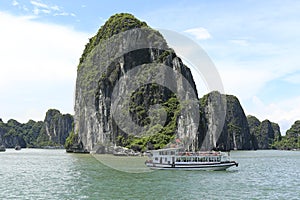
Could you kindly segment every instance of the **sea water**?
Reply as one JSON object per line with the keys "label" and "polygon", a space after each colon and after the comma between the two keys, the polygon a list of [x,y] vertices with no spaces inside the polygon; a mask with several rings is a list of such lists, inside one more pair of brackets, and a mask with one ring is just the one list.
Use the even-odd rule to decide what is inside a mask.
{"label": "sea water", "polygon": [[[300,199],[300,151],[278,151],[274,150],[246,151],[231,151],[231,158],[239,163],[239,166],[230,168],[226,171],[186,171],[150,170],[145,167],[143,162],[147,158],[128,158],[125,166],[124,159],[112,157],[113,161],[111,163],[109,156],[101,157],[88,154],[69,154],[62,150],[26,149],[19,151],[7,148],[6,152],[0,152],[0,199],[231,199]],[[133,168],[129,168],[132,163]]]}

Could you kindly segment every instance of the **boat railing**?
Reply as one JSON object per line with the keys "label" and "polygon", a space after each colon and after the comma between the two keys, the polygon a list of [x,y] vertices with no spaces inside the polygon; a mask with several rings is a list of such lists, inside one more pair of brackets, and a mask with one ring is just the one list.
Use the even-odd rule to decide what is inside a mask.
{"label": "boat railing", "polygon": [[178,158],[188,159],[189,158],[194,159],[194,157],[208,159],[226,161],[224,162],[230,161],[229,153],[228,152],[214,151],[200,151],[194,152],[186,151],[183,149],[164,149],[166,150],[151,151],[153,152],[149,155],[148,156],[153,159],[154,158],[158,159],[160,157],[170,157],[174,156]]}
{"label": "boat railing", "polygon": [[203,158],[207,160],[213,159],[211,160],[216,160],[224,162],[230,161],[230,157],[229,157],[228,153],[216,151],[208,151],[206,152],[179,152],[175,154],[177,156],[175,157],[182,158],[187,157],[187,158],[191,157],[192,158],[194,157]]}
{"label": "boat railing", "polygon": [[223,154],[220,152],[215,151],[199,152],[191,152],[185,151],[187,152],[178,152],[174,155],[179,156],[220,156]]}

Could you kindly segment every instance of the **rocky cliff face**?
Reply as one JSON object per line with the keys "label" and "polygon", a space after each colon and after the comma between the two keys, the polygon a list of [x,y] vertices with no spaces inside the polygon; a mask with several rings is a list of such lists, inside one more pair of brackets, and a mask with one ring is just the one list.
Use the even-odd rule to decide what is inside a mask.
{"label": "rocky cliff face", "polygon": [[[75,97],[75,133],[85,148],[90,151],[97,145],[107,146],[117,144],[125,146],[135,147],[139,150],[146,147],[151,148],[159,148],[177,137],[181,138],[182,142],[189,143],[191,138],[195,144],[199,120],[195,116],[199,115],[198,109],[192,109],[192,105],[198,107],[196,87],[190,71],[167,45],[160,33],[148,27],[145,22],[141,22],[129,14],[116,14],[108,20],[86,46],[78,67]],[[143,135],[147,139],[138,139]],[[183,102],[191,101],[189,105]]]}
{"label": "rocky cliff face", "polygon": [[267,121],[261,122],[251,118],[247,119],[238,99],[234,96],[221,94],[217,92],[213,92],[198,100],[196,88],[191,72],[168,46],[165,40],[160,33],[148,27],[146,23],[140,21],[130,14],[116,14],[109,19],[99,30],[86,46],[78,66],[75,96],[74,136],[77,140],[78,145],[88,151],[100,149],[102,153],[111,146],[117,145],[124,146],[140,151],[162,148],[176,140],[187,148],[193,148],[205,150],[215,149],[226,150],[236,149],[241,150],[246,150],[262,148],[269,148],[271,141],[281,136],[278,124]]}
{"label": "rocky cliff face", "polygon": [[300,149],[300,120],[296,120],[289,130],[287,130],[286,135],[280,142],[281,142],[281,145],[278,147],[281,149]]}
{"label": "rocky cliff face", "polygon": [[250,132],[255,138],[253,142],[255,146],[259,149],[268,149],[272,148],[272,144],[273,144],[275,140],[280,140],[281,136],[279,125],[268,120],[265,120],[261,122],[255,117],[253,116],[247,116],[248,124],[249,124]]}
{"label": "rocky cliff face", "polygon": [[3,145],[8,148],[13,148],[17,145],[19,145],[23,148],[28,147],[37,147],[59,145],[63,145],[68,135],[72,128],[73,118],[70,114],[62,115],[58,110],[50,109],[47,113],[44,121],[38,121],[38,122],[31,120],[24,124],[20,123],[15,120],[11,119],[6,123],[0,120],[0,145],[4,144]]}
{"label": "rocky cliff face", "polygon": [[23,136],[22,124],[16,121],[17,120],[10,119],[6,124],[2,122],[2,119],[0,122],[0,145],[2,145],[2,144],[6,147],[16,147],[14,146],[19,145],[22,147],[26,147],[26,143]]}
{"label": "rocky cliff face", "polygon": [[59,110],[51,109],[47,111],[46,116],[44,120],[44,128],[45,132],[49,138],[49,140],[57,144],[61,144],[64,145],[66,140],[70,132],[73,128],[73,118],[74,117],[69,114],[61,114]]}
{"label": "rocky cliff face", "polygon": [[[247,119],[238,99],[234,96],[230,95],[224,95],[217,92],[211,92],[200,99],[201,105],[200,112],[201,110],[201,122],[199,130],[200,134],[199,144],[205,147],[204,149],[211,149],[230,150],[235,149],[242,150],[253,149],[255,148],[252,143],[252,137],[249,130]],[[203,138],[205,137],[209,138],[207,142]]]}
{"label": "rocky cliff face", "polygon": [[272,146],[273,148],[287,150],[300,150],[300,121],[298,120],[299,121],[295,121],[293,125],[292,125],[290,129],[288,129],[285,136],[278,136],[277,133],[277,129],[278,127],[274,129],[275,134],[275,138],[274,143]]}
{"label": "rocky cliff face", "polygon": [[287,129],[286,135],[287,137],[292,138],[299,138],[300,136],[300,120],[295,121],[294,123],[288,131]]}

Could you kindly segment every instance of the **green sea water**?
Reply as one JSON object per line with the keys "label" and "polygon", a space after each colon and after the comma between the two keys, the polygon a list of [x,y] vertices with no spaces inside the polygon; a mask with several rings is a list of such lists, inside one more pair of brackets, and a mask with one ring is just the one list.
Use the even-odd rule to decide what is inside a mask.
{"label": "green sea water", "polygon": [[300,199],[300,151],[277,151],[273,150],[259,151],[237,151],[231,152],[231,157],[239,163],[239,167],[233,167],[225,171],[151,171],[144,167],[143,163],[145,158],[128,158],[134,160],[120,160],[106,156],[102,157],[85,154],[68,154],[63,150],[24,149],[17,151],[8,148],[6,152],[0,152],[0,199],[296,199]]}

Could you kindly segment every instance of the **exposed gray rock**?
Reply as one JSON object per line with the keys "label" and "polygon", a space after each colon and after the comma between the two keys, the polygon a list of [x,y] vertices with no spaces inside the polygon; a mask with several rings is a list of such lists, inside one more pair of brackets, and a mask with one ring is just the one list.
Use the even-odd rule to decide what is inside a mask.
{"label": "exposed gray rock", "polygon": [[234,96],[221,94],[218,92],[211,92],[200,99],[201,105],[201,114],[200,137],[199,141],[204,141],[203,137],[209,137],[209,144],[207,144],[207,141],[201,144],[203,149],[233,150],[233,149],[242,150],[252,149],[254,148],[251,141],[251,137],[246,117],[242,107],[241,106],[238,99]]}
{"label": "exposed gray rock", "polygon": [[48,136],[50,141],[55,142],[53,143],[64,145],[67,137],[72,129],[73,123],[73,117],[69,114],[61,114],[59,110],[53,109],[49,109],[46,114],[44,121],[44,127],[45,131]]}
{"label": "exposed gray rock", "polygon": [[13,148],[18,145],[23,148],[28,147],[37,147],[57,145],[64,146],[65,141],[73,127],[73,118],[70,114],[62,115],[58,110],[50,109],[47,113],[44,121],[36,121],[30,120],[26,123],[20,123],[15,120],[11,119],[6,123],[0,120],[0,145],[4,144],[3,145],[8,148]]}
{"label": "exposed gray rock", "polygon": [[[160,33],[148,27],[146,23],[138,20],[129,14],[116,14],[109,19],[99,30],[86,46],[78,66],[75,95],[75,114],[74,118],[75,128],[75,134],[78,134],[78,144],[82,144],[82,148],[91,151],[103,153],[110,152],[109,147],[115,145],[128,146],[132,141],[134,145],[129,148],[139,151],[146,146],[150,149],[162,148],[161,139],[165,145],[170,142],[170,138],[179,138],[185,147],[206,150],[214,149],[227,150],[235,149],[246,150],[261,148],[269,148],[271,141],[280,136],[280,130],[278,125],[267,121],[262,123],[255,119],[247,119],[238,99],[234,96],[221,94],[217,92],[213,92],[200,99],[200,109],[195,84],[190,69],[183,64],[181,60],[168,45]],[[159,72],[154,84],[152,75],[155,70]],[[132,88],[131,96],[126,96],[127,88]],[[152,132],[161,133],[157,138],[151,136]],[[168,100],[173,98],[178,99],[170,103]],[[180,110],[176,105],[180,103]],[[137,138],[130,137],[133,134]],[[143,140],[146,136],[148,141]],[[133,142],[136,139],[137,143]]]}
{"label": "exposed gray rock", "polygon": [[[190,101],[190,105],[182,106],[182,110],[178,116],[173,114],[167,113],[161,115],[161,120],[156,120],[161,127],[175,126],[172,134],[180,138],[186,143],[197,143],[196,133],[198,128],[199,118],[197,118],[199,108],[196,89],[190,69],[185,66],[172,49],[169,49],[164,39],[159,32],[153,30],[132,16],[127,14],[120,14],[112,16],[91,40],[96,42],[96,38],[106,38],[107,40],[98,39],[98,43],[93,42],[88,44],[79,64],[77,74],[75,98],[75,132],[80,137],[78,142],[82,142],[85,149],[92,151],[95,147],[103,145],[107,147],[117,143],[116,139],[119,135],[126,137],[131,134],[141,136],[147,134],[145,130],[149,129],[158,124],[151,124],[154,119],[149,116],[151,107],[162,108],[167,100],[171,98],[175,95],[182,102]],[[109,38],[99,35],[107,33],[112,28],[121,26],[123,24],[122,28],[123,34],[116,35],[112,34]],[[130,99],[129,107],[122,107],[122,103],[126,104],[127,100],[126,97],[127,88],[135,88]],[[136,23],[134,26],[126,26],[128,21]],[[158,75],[151,76],[150,73],[159,71]],[[86,50],[92,45],[94,45],[93,50]],[[152,84],[155,76],[155,82],[160,84]],[[192,108],[193,103],[197,110]],[[120,33],[119,28],[115,32]],[[171,124],[176,122],[176,126]],[[143,29],[134,29],[143,27]],[[114,102],[120,102],[115,105]],[[193,98],[197,100],[193,102]]]}
{"label": "exposed gray rock", "polygon": [[268,149],[272,148],[272,144],[273,144],[275,140],[280,140],[281,138],[280,128],[278,124],[268,121],[270,120],[265,120],[261,122],[255,117],[253,116],[247,116],[248,124],[250,129],[250,133],[254,136],[253,143],[257,148],[258,149]]}

